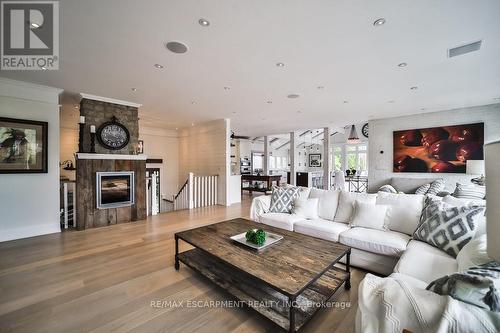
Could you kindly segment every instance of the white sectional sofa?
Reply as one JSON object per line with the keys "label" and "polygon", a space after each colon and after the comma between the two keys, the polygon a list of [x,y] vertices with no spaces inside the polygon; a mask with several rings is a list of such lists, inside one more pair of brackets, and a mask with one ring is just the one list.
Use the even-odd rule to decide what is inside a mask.
{"label": "white sectional sofa", "polygon": [[[251,219],[257,222],[284,229],[344,244],[352,247],[351,264],[386,276],[393,272],[395,266],[401,256],[406,250],[412,234],[418,225],[418,220],[426,198],[422,195],[398,194],[400,195],[353,193],[333,190],[327,191],[313,188],[305,190],[305,196],[311,198],[319,198],[318,219],[310,220],[302,218],[294,214],[278,213],[268,213],[271,201],[271,196],[260,196],[253,199],[251,210]],[[380,201],[385,204],[389,203],[398,206],[395,213],[405,215],[409,220],[402,219],[400,223],[391,223],[390,230],[379,230],[356,227],[351,228],[349,224],[354,200],[361,200],[374,203]],[[402,198],[392,203],[390,198]],[[393,216],[392,220],[397,221],[397,216]]]}
{"label": "white sectional sofa", "polygon": [[[279,228],[345,244],[352,248],[351,265],[384,275],[389,275],[394,272],[405,274],[427,282],[445,274],[456,271],[456,260],[446,253],[421,241],[411,240],[413,233],[418,226],[421,213],[425,203],[425,196],[414,194],[393,194],[381,192],[377,194],[355,193],[350,192],[310,188],[304,190],[301,195],[305,198],[319,198],[318,219],[306,219],[294,214],[280,213],[268,213],[272,196],[260,196],[253,199],[250,216],[254,221]],[[350,227],[349,223],[352,213],[354,200],[361,200],[391,206],[389,230],[380,230],[357,227]],[[476,237],[485,233],[485,225],[479,227]],[[425,267],[417,263],[426,261]],[[453,202],[461,199],[452,198]],[[468,200],[462,200],[465,204]]]}
{"label": "white sectional sofa", "polygon": [[[308,189],[301,195],[311,198],[319,198],[318,219],[304,219],[294,214],[278,213],[268,213],[272,196],[262,196],[254,198],[251,208],[251,218],[257,222],[328,240],[339,242],[352,247],[351,258],[351,265],[359,267],[399,281],[399,285],[403,284],[425,293],[429,293],[429,297],[436,297],[435,302],[441,304],[437,297],[444,297],[425,290],[428,284],[436,279],[455,272],[462,268],[456,258],[424,242],[412,239],[413,233],[419,225],[420,216],[425,203],[425,196],[413,194],[392,194],[380,192],[376,194],[357,194],[331,190]],[[355,199],[391,206],[388,226],[390,230],[380,230],[357,227],[351,227],[349,223]],[[362,297],[369,297],[369,283],[361,284],[359,292],[359,309],[357,317],[356,328],[357,332],[379,332],[377,313],[372,306],[366,306]],[[445,197],[443,200],[456,205],[458,200],[467,205],[469,200]],[[481,223],[475,235],[476,239],[485,233],[485,222]],[[397,318],[398,325],[404,323],[407,318]],[[474,204],[487,204],[484,200],[479,202],[475,199]],[[378,278],[369,274],[369,278]],[[403,291],[400,296],[405,296]]]}

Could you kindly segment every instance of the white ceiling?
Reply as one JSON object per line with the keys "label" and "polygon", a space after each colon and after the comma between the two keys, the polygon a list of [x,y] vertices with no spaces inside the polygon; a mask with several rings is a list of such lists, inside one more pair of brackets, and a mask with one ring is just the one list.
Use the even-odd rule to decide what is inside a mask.
{"label": "white ceiling", "polygon": [[[231,118],[233,130],[239,135],[255,136],[301,129],[343,125],[375,118],[494,103],[500,95],[500,0],[466,0],[357,0],[334,1],[274,0],[233,1],[227,0],[130,1],[118,0],[61,0],[61,63],[59,71],[2,72],[2,76],[63,88],[71,92],[81,92],[142,103],[141,116],[147,123],[172,128],[218,118]],[[447,49],[480,39],[484,40],[480,51],[449,59]],[[185,54],[174,54],[164,48],[163,42],[176,40],[186,43],[190,50]],[[371,23],[382,16],[388,23],[376,28]],[[200,18],[210,20],[210,27],[203,27],[197,23]],[[287,94],[300,94],[298,99],[287,99]],[[408,62],[407,68],[398,68],[397,63]],[[152,67],[156,63],[164,65],[162,71]],[[286,64],[281,68],[276,66],[277,61]]]}

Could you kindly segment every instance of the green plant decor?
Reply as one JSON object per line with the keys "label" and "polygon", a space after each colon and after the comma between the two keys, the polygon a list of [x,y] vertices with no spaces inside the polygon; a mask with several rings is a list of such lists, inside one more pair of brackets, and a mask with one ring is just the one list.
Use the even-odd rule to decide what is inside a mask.
{"label": "green plant decor", "polygon": [[266,233],[261,229],[259,229],[255,231],[251,229],[247,231],[245,236],[247,241],[260,246],[264,244],[266,239]]}

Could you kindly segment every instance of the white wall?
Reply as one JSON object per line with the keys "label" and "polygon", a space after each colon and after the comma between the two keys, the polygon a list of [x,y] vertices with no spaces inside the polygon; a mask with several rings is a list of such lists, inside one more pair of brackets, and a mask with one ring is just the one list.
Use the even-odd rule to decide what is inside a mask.
{"label": "white wall", "polygon": [[226,196],[229,184],[228,179],[230,175],[230,124],[229,119],[220,119],[185,128],[179,130],[179,184],[183,184],[187,178],[190,171],[197,175],[219,175],[218,203],[222,205],[227,205],[228,203]]}
{"label": "white wall", "polygon": [[160,188],[162,197],[172,201],[173,195],[177,194],[179,187],[179,140],[177,130],[172,130],[142,126],[139,122],[139,139],[144,141],[144,154],[148,156],[148,159],[162,159],[163,163],[160,168],[160,175],[161,181]]}
{"label": "white wall", "polygon": [[[446,181],[446,191],[453,191],[455,187],[455,182],[469,182],[472,177],[464,174],[443,174],[421,173],[393,173],[393,131],[464,124],[471,123],[484,122],[485,126],[485,143],[500,139],[500,104],[489,105],[413,115],[394,118],[374,120],[369,122],[370,137],[369,152],[369,183],[370,191],[375,191],[381,186],[390,182],[390,178],[395,177],[430,178],[444,178]],[[381,155],[380,151],[385,151]]]}
{"label": "white wall", "polygon": [[0,209],[1,213],[0,224],[0,241],[3,241],[34,236],[51,233],[60,232],[59,211],[59,109],[58,105],[60,90],[53,88],[0,78],[0,116],[4,117],[42,121],[48,122],[48,174],[0,174]]}

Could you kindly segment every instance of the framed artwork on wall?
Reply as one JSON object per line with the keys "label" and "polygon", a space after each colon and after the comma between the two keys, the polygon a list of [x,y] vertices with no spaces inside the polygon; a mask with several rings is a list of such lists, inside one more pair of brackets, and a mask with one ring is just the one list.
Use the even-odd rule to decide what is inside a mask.
{"label": "framed artwork on wall", "polygon": [[484,142],[484,123],[468,124],[417,129],[398,131],[393,132],[394,151],[393,158],[393,172],[442,173],[466,173],[466,160],[484,160],[483,148]]}
{"label": "framed artwork on wall", "polygon": [[4,118],[0,117],[0,174],[11,173],[47,173],[47,157],[48,143],[47,139],[48,123],[44,122],[20,119]]}
{"label": "framed artwork on wall", "polygon": [[322,167],[321,154],[309,154],[309,167]]}

